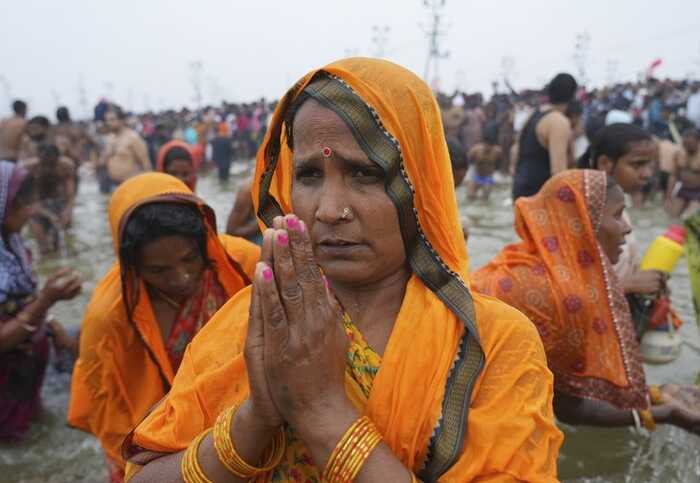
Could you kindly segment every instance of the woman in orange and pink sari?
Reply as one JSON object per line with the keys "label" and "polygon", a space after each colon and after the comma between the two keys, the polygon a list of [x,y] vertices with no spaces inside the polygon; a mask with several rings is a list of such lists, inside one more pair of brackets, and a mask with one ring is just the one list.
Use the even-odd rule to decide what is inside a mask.
{"label": "woman in orange and pink sari", "polygon": [[478,292],[494,296],[520,310],[534,322],[541,336],[555,381],[554,409],[559,420],[568,423],[610,427],[635,425],[654,430],[656,423],[672,424],[700,434],[700,388],[675,386],[647,387],[634,327],[622,287],[612,267],[617,262],[630,227],[623,216],[625,205],[623,192],[613,179],[600,170],[566,171],[550,179],[536,196],[518,199],[515,208],[515,228],[522,241],[506,247],[487,265],[472,274],[472,287]]}
{"label": "woman in orange and pink sari", "polygon": [[115,191],[109,204],[109,215],[117,261],[96,288],[85,315],[81,330],[79,358],[73,375],[68,420],[72,426],[96,435],[105,451],[112,481],[121,481],[125,464],[120,449],[123,439],[158,401],[168,392],[190,341],[224,303],[249,283],[260,252],[258,247],[242,239],[216,233],[216,223],[213,211],[176,178],[160,173],[148,173],[129,179]]}
{"label": "woman in orange and pink sari", "polygon": [[469,292],[467,254],[457,208],[449,156],[437,105],[430,88],[411,72],[387,61],[359,58],[342,60],[306,75],[281,100],[258,156],[253,191],[256,213],[267,228],[253,284],[222,308],[190,345],[170,392],[124,444],[130,481],[301,481],[411,482],[416,480],[454,482],[556,481],[556,459],[563,438],[554,423],[551,404],[552,381],[537,332],[522,314],[494,299]]}
{"label": "woman in orange and pink sari", "polygon": [[177,140],[172,140],[162,146],[159,150],[156,165],[156,171],[169,174],[179,179],[189,187],[194,192],[196,188],[197,176],[197,172],[200,164],[195,162],[195,157],[190,146],[184,142]]}

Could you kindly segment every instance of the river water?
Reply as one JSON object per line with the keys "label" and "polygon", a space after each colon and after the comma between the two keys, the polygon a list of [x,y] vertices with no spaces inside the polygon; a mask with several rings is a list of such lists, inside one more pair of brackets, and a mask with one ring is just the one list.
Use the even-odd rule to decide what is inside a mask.
{"label": "river water", "polygon": [[[677,483],[700,482],[700,439],[673,428],[660,426],[651,437],[639,434],[629,429],[565,428],[566,440],[560,458],[560,478],[567,482],[642,482]],[[100,448],[94,438],[66,426],[65,418],[71,378],[50,368],[43,389],[44,411],[22,443],[0,445],[0,481],[33,483],[103,482],[107,479]],[[107,197],[99,194],[96,183],[90,175],[84,175],[75,209],[74,226],[67,238],[68,254],[63,258],[37,260],[36,269],[43,278],[59,266],[68,265],[82,272],[85,282],[82,295],[75,300],[57,305],[54,312],[68,326],[77,327],[80,323],[83,310],[99,278],[105,274],[114,259],[114,254],[106,215]],[[469,218],[471,230],[469,249],[473,269],[482,266],[506,244],[515,241],[512,208],[506,203],[510,193],[504,186],[493,192],[490,203],[477,202],[467,205],[465,188],[458,189],[462,215]],[[700,339],[694,319],[686,265],[682,262],[671,280],[673,304],[687,322],[681,329],[682,338],[690,345],[684,344],[680,358],[670,365],[646,366],[649,383],[692,383],[700,370]],[[237,188],[251,173],[248,165],[234,165],[234,174],[228,184],[221,185],[213,174],[200,178],[198,192],[216,211],[219,227],[222,231]],[[660,207],[631,211],[637,238],[644,247],[665,228],[668,218]]]}

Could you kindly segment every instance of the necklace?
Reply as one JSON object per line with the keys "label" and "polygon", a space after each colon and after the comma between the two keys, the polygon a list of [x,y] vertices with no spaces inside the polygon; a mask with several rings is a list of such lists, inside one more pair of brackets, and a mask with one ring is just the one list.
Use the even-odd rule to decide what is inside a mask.
{"label": "necklace", "polygon": [[182,304],[164,294],[163,292],[159,290],[154,288],[155,291],[160,298],[168,305],[173,308],[178,310],[181,308]]}

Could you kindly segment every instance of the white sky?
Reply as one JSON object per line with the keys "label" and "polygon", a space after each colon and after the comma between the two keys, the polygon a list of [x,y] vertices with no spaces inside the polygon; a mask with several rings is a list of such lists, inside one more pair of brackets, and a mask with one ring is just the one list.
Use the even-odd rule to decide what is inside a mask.
{"label": "white sky", "polygon": [[[247,101],[262,96],[277,98],[304,72],[347,55],[373,55],[372,25],[390,26],[385,56],[423,75],[428,46],[424,29],[430,24],[421,0],[188,0],[124,0],[107,2],[100,0],[0,0],[0,114],[6,114],[12,98],[22,98],[30,102],[30,114],[52,114],[58,104],[67,104],[77,116],[83,112],[77,92],[82,77],[89,108],[104,94],[131,109],[191,106],[194,99],[189,62],[202,61],[202,84],[205,103],[223,99]],[[657,57],[665,60],[657,75],[677,77],[700,76],[700,0],[448,0],[444,11],[447,30],[440,43],[451,55],[440,63],[440,85],[450,91],[455,85],[470,90],[490,91],[490,81],[501,78],[503,57],[514,59],[514,87],[540,86],[561,69],[575,73],[573,54],[577,33],[588,31],[591,39],[586,72],[594,85],[610,79],[610,61],[616,61],[615,80],[631,79]]]}

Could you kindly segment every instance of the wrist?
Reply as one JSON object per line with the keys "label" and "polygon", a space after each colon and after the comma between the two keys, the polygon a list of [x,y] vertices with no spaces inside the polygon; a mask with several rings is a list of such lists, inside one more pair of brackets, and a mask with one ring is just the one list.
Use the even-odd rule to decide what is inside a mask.
{"label": "wrist", "polygon": [[40,312],[45,312],[52,306],[56,303],[57,299],[52,295],[44,289],[42,289],[37,298],[35,302],[37,310],[42,311]]}
{"label": "wrist", "polygon": [[656,422],[660,424],[672,424],[674,419],[674,415],[673,408],[668,405],[660,405],[658,406],[654,406],[650,408],[653,417]]}
{"label": "wrist", "polygon": [[310,446],[320,446],[329,451],[333,450],[348,429],[357,419],[361,417],[361,413],[346,399],[325,407],[321,410],[309,411],[308,413],[302,414],[297,419],[296,424],[292,423],[292,425],[303,441]]}
{"label": "wrist", "polygon": [[269,436],[270,438],[279,430],[282,425],[282,421],[270,421],[270,418],[264,416],[257,412],[253,403],[250,399],[246,399],[238,410],[232,426],[240,427],[244,427],[249,431],[253,431],[265,437]]}

